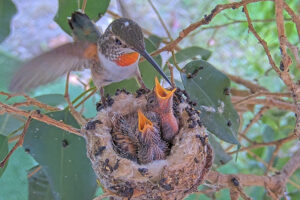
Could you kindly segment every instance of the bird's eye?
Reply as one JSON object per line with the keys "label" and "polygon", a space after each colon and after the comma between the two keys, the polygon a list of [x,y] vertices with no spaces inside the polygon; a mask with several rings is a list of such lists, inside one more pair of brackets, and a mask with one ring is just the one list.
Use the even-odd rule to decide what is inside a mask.
{"label": "bird's eye", "polygon": [[122,43],[117,37],[115,40],[116,44],[121,45],[122,45]]}
{"label": "bird's eye", "polygon": [[153,104],[154,102],[154,97],[150,97],[148,100],[148,102],[149,104]]}

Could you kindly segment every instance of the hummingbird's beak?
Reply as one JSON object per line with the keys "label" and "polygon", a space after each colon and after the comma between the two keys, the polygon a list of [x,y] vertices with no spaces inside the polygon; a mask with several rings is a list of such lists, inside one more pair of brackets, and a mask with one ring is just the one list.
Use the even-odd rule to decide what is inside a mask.
{"label": "hummingbird's beak", "polygon": [[154,59],[148,54],[146,50],[141,50],[143,51],[139,51],[140,54],[157,70],[166,81],[172,86],[171,82],[170,81],[166,75],[161,69]]}

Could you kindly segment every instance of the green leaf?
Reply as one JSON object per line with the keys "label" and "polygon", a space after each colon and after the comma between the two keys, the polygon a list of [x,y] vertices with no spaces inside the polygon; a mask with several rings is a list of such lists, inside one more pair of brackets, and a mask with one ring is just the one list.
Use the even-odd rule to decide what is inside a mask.
{"label": "green leaf", "polygon": [[[31,168],[37,164],[33,158],[29,154],[25,153],[24,148],[17,148],[10,158],[6,169],[5,172],[0,179],[0,199],[2,200],[4,196],[6,198],[4,199],[13,200],[26,200],[28,197],[28,187],[27,170]],[[10,143],[9,146],[10,150],[13,147],[14,143]]]}
{"label": "green leaf", "polygon": [[[190,59],[192,59],[200,55],[202,60],[207,60],[211,55],[211,51],[208,50],[201,47],[196,46],[192,46],[183,49],[179,51],[175,54],[177,64],[181,63]],[[167,60],[172,64],[174,64],[174,61],[172,57]]]}
{"label": "green leaf", "polygon": [[201,120],[208,130],[219,138],[227,142],[234,144],[239,144],[239,143],[236,137],[238,131],[239,123],[239,117],[233,106],[231,102],[230,95],[226,95],[224,91],[228,90],[230,86],[230,82],[229,78],[206,61],[200,60],[189,62],[184,68],[185,72],[193,76],[189,79],[185,73],[181,73],[181,77],[185,88],[189,95],[192,100],[197,102],[197,107],[201,112],[200,116]]}
{"label": "green leaf", "polygon": [[[158,78],[162,77],[160,75],[148,61],[144,61],[140,63],[139,64],[139,68],[144,82],[147,88],[153,88],[155,84],[154,81],[155,76],[159,77]],[[124,88],[131,92],[135,92],[139,87],[137,81],[134,79],[130,79],[128,80],[124,80],[120,82],[109,84],[111,85],[106,86],[104,90],[106,94],[114,95],[116,89],[120,89]],[[150,53],[156,50],[157,49],[153,43],[148,39],[145,38],[145,43],[147,52]],[[160,55],[157,56],[153,58],[161,67],[162,61],[162,59]]]}
{"label": "green leaf", "polygon": [[[1,71],[0,76],[0,91],[8,91],[8,87],[11,79],[14,74],[15,70],[19,67],[21,62],[17,59],[9,54],[5,52],[0,50],[0,67]],[[7,97],[0,96],[0,99],[1,101],[5,99]]]}
{"label": "green leaf", "polygon": [[[8,152],[8,138],[6,136],[2,135],[0,135],[0,162],[5,158]],[[0,168],[0,177],[1,177],[5,170],[7,166],[7,162],[6,165],[2,168]]]}
{"label": "green leaf", "polygon": [[15,4],[10,0],[0,0],[0,28],[0,43],[9,35],[10,31],[10,24],[13,16],[16,14],[17,10]]}
{"label": "green leaf", "polygon": [[[3,114],[5,115],[0,115],[0,134],[7,136],[11,133],[16,130],[24,124],[24,123],[15,117],[15,116],[7,114]],[[19,130],[18,132],[20,132]]]}
{"label": "green leaf", "polygon": [[[44,168],[42,168],[38,170],[38,171],[28,178],[29,188],[29,199],[32,200],[53,200],[54,198],[53,194],[52,193],[49,181],[43,169]],[[28,175],[34,172],[34,170],[37,170],[38,166],[36,166],[29,170]]]}
{"label": "green leaf", "polygon": [[213,149],[214,155],[214,164],[216,164],[218,166],[223,165],[230,161],[232,158],[232,156],[226,153],[222,146],[221,145],[215,138],[212,134],[209,134],[209,142],[211,145]]}
{"label": "green leaf", "polygon": [[157,36],[158,35],[150,35],[148,39],[154,44],[156,48],[160,48],[159,47],[162,41],[162,38]]}
{"label": "green leaf", "polygon": [[[79,6],[81,7],[83,1],[81,0],[59,0],[59,6],[58,10],[54,19],[63,30],[69,34],[71,33],[71,30],[68,24],[67,16],[68,17],[70,17],[73,12],[79,9],[78,5]],[[92,20],[97,21],[106,11],[110,2],[110,0],[100,0],[102,1],[94,0],[89,0],[86,5],[85,12]]]}
{"label": "green leaf", "polygon": [[66,103],[64,96],[60,94],[46,94],[48,95],[43,95],[35,97],[35,99],[43,103],[47,104],[51,106],[56,106]]}
{"label": "green leaf", "polygon": [[[33,120],[28,129],[24,142],[24,148],[28,149],[30,153],[42,167],[50,183],[55,199],[92,199],[97,187],[96,178],[90,162],[86,155],[86,150],[85,141],[83,138],[38,121]],[[53,119],[60,120],[69,125],[79,128],[75,120],[68,111],[59,111],[47,114]]]}

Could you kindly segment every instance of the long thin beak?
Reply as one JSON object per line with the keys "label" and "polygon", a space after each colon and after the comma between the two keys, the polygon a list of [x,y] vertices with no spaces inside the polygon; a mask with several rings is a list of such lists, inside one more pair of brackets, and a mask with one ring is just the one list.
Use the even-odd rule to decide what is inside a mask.
{"label": "long thin beak", "polygon": [[170,85],[171,87],[172,85],[170,81],[166,75],[161,69],[154,59],[144,50],[139,52],[148,62],[152,64],[152,65],[162,76]]}

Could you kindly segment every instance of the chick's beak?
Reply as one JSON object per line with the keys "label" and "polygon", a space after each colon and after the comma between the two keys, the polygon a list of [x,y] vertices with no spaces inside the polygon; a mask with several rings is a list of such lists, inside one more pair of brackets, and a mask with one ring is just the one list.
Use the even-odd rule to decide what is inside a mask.
{"label": "chick's beak", "polygon": [[166,75],[161,69],[154,59],[148,54],[146,50],[139,50],[138,53],[139,53],[154,67],[167,82],[172,86],[171,82],[170,81]]}
{"label": "chick's beak", "polygon": [[176,90],[176,88],[175,88],[172,90],[171,91],[166,89],[161,86],[156,76],[155,78],[155,91],[158,101],[168,101],[173,95]]}
{"label": "chick's beak", "polygon": [[138,110],[138,128],[141,133],[145,133],[149,128],[153,128],[153,124],[152,123],[141,111],[142,110]]}

